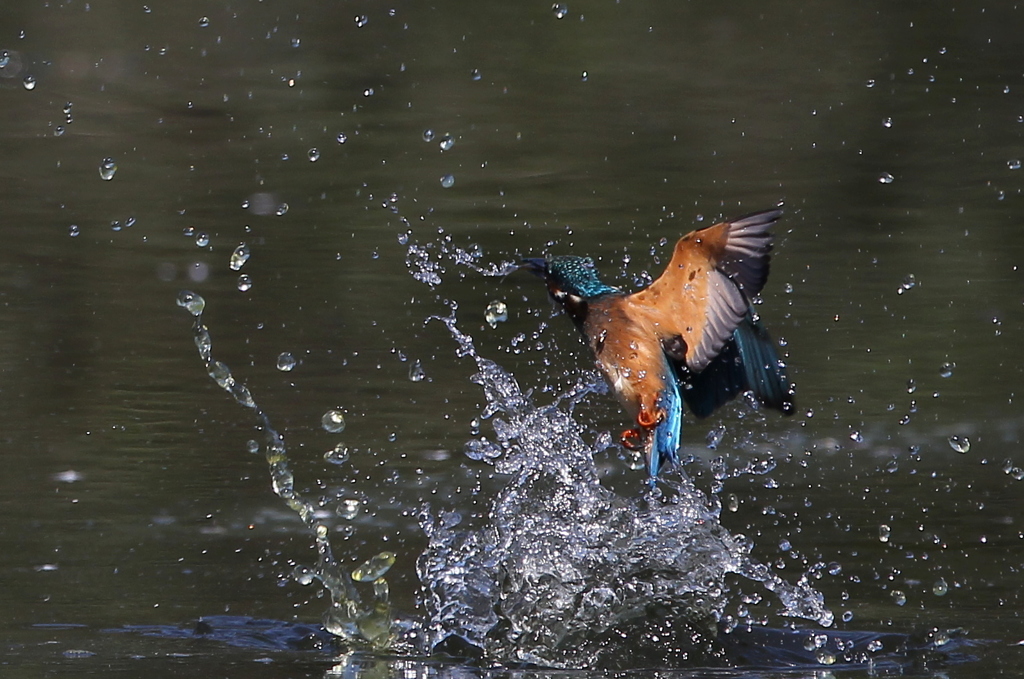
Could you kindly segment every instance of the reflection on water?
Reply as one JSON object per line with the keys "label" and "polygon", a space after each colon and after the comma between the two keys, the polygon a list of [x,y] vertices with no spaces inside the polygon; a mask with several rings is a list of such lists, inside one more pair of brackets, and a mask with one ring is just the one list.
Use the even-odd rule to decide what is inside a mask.
{"label": "reflection on water", "polygon": [[[962,630],[930,630],[917,634],[842,631],[825,633],[756,627],[747,627],[722,636],[718,645],[724,657],[681,666],[674,661],[655,671],[635,674],[640,676],[707,677],[709,670],[717,677],[776,677],[784,670],[786,677],[828,677],[832,671],[867,669],[872,675],[935,672],[975,659],[971,652],[984,646],[965,640]],[[386,677],[435,677],[439,679],[471,679],[475,677],[586,677],[582,672],[519,663],[494,665],[469,656],[454,657],[390,656],[347,649],[337,639],[316,626],[271,620],[228,616],[208,616],[190,625],[137,625],[105,631],[112,634],[176,641],[176,650],[196,648],[196,643],[216,642],[223,649],[236,648],[251,652],[304,652],[321,658],[328,654],[332,659],[324,664],[323,677],[381,676]]]}

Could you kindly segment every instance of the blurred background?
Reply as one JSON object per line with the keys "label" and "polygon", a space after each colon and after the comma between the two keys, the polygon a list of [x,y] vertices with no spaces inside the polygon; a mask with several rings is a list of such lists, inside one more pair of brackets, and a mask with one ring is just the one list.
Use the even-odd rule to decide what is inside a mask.
{"label": "blurred background", "polygon": [[[798,391],[798,413],[787,420],[737,404],[684,430],[691,477],[709,491],[711,459],[768,472],[730,477],[721,492],[724,526],[754,539],[754,555],[792,582],[811,567],[841,628],[899,630],[962,625],[976,638],[998,639],[981,663],[946,672],[996,672],[1019,660],[1024,558],[1021,386],[1024,147],[1024,15],[1013,3],[741,2],[722,5],[654,0],[547,2],[369,1],[111,2],[8,0],[0,13],[0,427],[5,472],[0,480],[0,638],[15,676],[37,676],[40,668],[139,672],[126,639],[98,632],[128,624],[178,624],[218,612],[317,622],[326,604],[316,589],[291,580],[293,566],[316,560],[307,532],[271,491],[265,462],[245,449],[258,436],[253,419],[209,379],[192,343],[191,319],[174,301],[182,288],[203,294],[215,352],[249,388],[289,444],[298,486],[339,514],[334,532],[338,556],[354,565],[386,548],[400,555],[390,579],[396,608],[417,614],[415,559],[426,543],[415,516],[423,504],[480,515],[503,480],[488,465],[465,457],[464,444],[488,427],[478,419],[484,398],[443,324],[426,320],[456,304],[460,327],[543,404],[588,375],[592,365],[569,320],[554,315],[539,281],[524,273],[490,278],[446,255],[462,248],[479,267],[550,253],[592,255],[610,283],[634,290],[659,274],[678,236],[720,218],[786,204],[760,313],[783,348]],[[625,416],[610,396],[593,395],[575,411],[590,438],[625,427]],[[629,497],[643,486],[626,453],[612,446],[598,460],[608,486]],[[345,412],[344,433],[324,432],[319,419],[331,407]],[[438,279],[427,285],[410,245],[429,251]],[[506,304],[508,321],[487,324],[486,309],[494,301]],[[344,465],[322,459],[339,442],[349,449]],[[252,257],[237,270],[229,264],[241,242]],[[294,357],[294,369],[278,369],[282,351]]]}

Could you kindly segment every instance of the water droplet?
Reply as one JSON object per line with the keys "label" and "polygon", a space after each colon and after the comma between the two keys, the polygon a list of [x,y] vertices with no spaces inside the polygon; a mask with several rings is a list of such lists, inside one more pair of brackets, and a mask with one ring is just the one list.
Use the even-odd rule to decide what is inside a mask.
{"label": "water droplet", "polygon": [[827,570],[830,575],[837,576],[841,574],[842,570],[842,566],[837,562],[830,562],[827,567]]}
{"label": "water droplet", "polygon": [[873,652],[877,652],[883,650],[883,644],[879,639],[874,639],[868,643],[866,647],[868,651]]}
{"label": "water droplet", "polygon": [[470,74],[473,81],[477,81],[481,80],[482,76],[480,71],[478,70],[480,69],[472,69]]}
{"label": "water droplet", "polygon": [[583,82],[587,82],[589,77],[588,71],[584,70],[581,74],[581,79]]}
{"label": "water droplet", "polygon": [[246,447],[247,451],[251,454],[256,454],[259,452],[260,448],[258,441],[251,439],[247,442]]}
{"label": "water droplet", "polygon": [[733,493],[728,493],[725,498],[725,507],[728,511],[733,512],[737,512],[740,506],[739,499],[737,495]]}
{"label": "water droplet", "polygon": [[939,371],[939,375],[944,378],[948,378],[952,376],[955,368],[955,363],[949,362],[945,362],[940,366]]}
{"label": "water droplet", "polygon": [[850,433],[849,438],[853,441],[857,443],[863,443],[864,438],[860,431],[854,431]]}
{"label": "water droplet", "polygon": [[321,422],[323,429],[330,433],[340,433],[344,431],[346,424],[342,410],[333,409],[326,412],[322,417]]}
{"label": "water droplet", "polygon": [[431,142],[435,138],[435,134],[434,130],[428,128],[423,131],[422,137],[425,142]]}
{"label": "water droplet", "polygon": [[209,26],[210,24],[210,20],[208,17],[204,16],[199,19],[199,26],[204,28]]}
{"label": "water droplet", "polygon": [[301,44],[301,39],[299,38],[292,38],[291,42],[291,46],[294,48],[299,48]]}
{"label": "water droplet", "polygon": [[485,320],[492,328],[496,328],[498,324],[508,320],[508,315],[507,306],[503,301],[495,300],[488,304],[485,313]]}
{"label": "water droplet", "polygon": [[894,603],[899,606],[904,606],[907,602],[907,597],[905,593],[901,590],[892,590],[890,595]]}
{"label": "water droplet", "polygon": [[211,361],[206,368],[209,375],[218,385],[229,391],[234,385],[235,381],[228,366],[220,361]]}
{"label": "water droplet", "polygon": [[293,355],[289,352],[281,352],[277,358],[277,370],[284,372],[290,372],[296,367],[297,362]]}
{"label": "water droplet", "polygon": [[363,92],[363,96],[366,97],[370,97],[374,95],[376,91],[372,88],[365,88]]}
{"label": "water droplet", "polygon": [[722,441],[726,433],[726,428],[723,424],[719,424],[708,431],[706,439],[707,447],[712,450],[716,449]]}
{"label": "water droplet", "polygon": [[80,235],[80,228],[75,224],[70,225],[68,230],[71,237],[76,237]]}
{"label": "water droplet", "polygon": [[62,652],[62,657],[69,659],[79,659],[90,658],[96,655],[96,652],[84,649],[67,649]]}
{"label": "water droplet", "polygon": [[355,519],[359,512],[361,505],[361,501],[354,498],[346,498],[340,502],[336,510],[336,514],[340,517],[347,520],[351,520]]}
{"label": "water droplet", "polygon": [[113,220],[110,225],[112,231],[118,232],[122,230],[122,223],[118,220]]}
{"label": "water droplet", "polygon": [[369,20],[366,15],[357,15],[354,19],[356,26],[361,28],[368,24]]}
{"label": "water droplet", "polygon": [[385,575],[396,562],[396,553],[385,551],[376,555],[362,564],[353,571],[351,576],[353,581],[360,582],[371,582],[377,580]]}
{"label": "water droplet", "polygon": [[247,274],[241,274],[238,279],[236,284],[239,291],[245,292],[249,291],[252,287],[253,283],[251,277]]}
{"label": "water droplet", "polygon": [[784,286],[784,291],[786,294],[790,294],[794,291],[794,287],[791,283],[787,282]]}
{"label": "water droplet", "polygon": [[390,593],[388,582],[383,578],[379,578],[373,582],[373,589],[375,597],[380,601],[388,601]]}
{"label": "water droplet", "polygon": [[205,300],[199,295],[191,291],[185,290],[180,292],[177,298],[177,304],[185,309],[192,315],[197,317],[201,315],[205,306]]}
{"label": "water droplet", "polygon": [[567,5],[563,3],[555,3],[552,7],[552,11],[556,19],[562,19],[568,15],[569,9]]}
{"label": "water droplet", "polygon": [[324,453],[324,460],[329,463],[339,465],[345,463],[349,458],[349,449],[344,443],[338,443],[330,450]]}
{"label": "water droplet", "polygon": [[102,160],[98,169],[101,179],[105,181],[109,181],[113,179],[117,169],[117,164],[112,158],[108,157]]}
{"label": "water droplet", "polygon": [[65,130],[63,126],[59,125],[55,127],[53,132],[54,136],[62,136]]}
{"label": "water droplet", "polygon": [[439,142],[439,146],[442,152],[449,151],[454,146],[455,140],[450,134],[446,134]]}
{"label": "water droplet", "polygon": [[427,377],[419,359],[412,362],[409,368],[409,379],[413,382],[421,382]]}
{"label": "water droplet", "polygon": [[893,175],[887,172],[884,172],[879,175],[878,179],[879,183],[885,184],[889,184],[893,183],[894,179]]}
{"label": "water droplet", "polygon": [[234,250],[230,258],[229,265],[230,269],[234,271],[239,271],[250,258],[250,250],[247,244],[243,242],[238,245]]}
{"label": "water droplet", "polygon": [[316,147],[309,149],[307,155],[310,162],[314,162],[318,161],[320,157],[320,153]]}
{"label": "water droplet", "polygon": [[951,448],[958,453],[965,454],[970,451],[971,444],[969,438],[966,436],[953,435],[948,438],[948,442]]}
{"label": "water droplet", "polygon": [[843,612],[842,617],[843,622],[850,622],[853,620],[854,616],[853,612],[849,610]]}
{"label": "water droplet", "polygon": [[891,534],[891,528],[887,525],[883,524],[879,526],[878,535],[879,541],[885,543],[889,542]]}
{"label": "water droplet", "polygon": [[945,596],[948,592],[948,585],[944,579],[940,577],[933,585],[932,589],[933,593],[937,596]]}
{"label": "water droplet", "polygon": [[907,274],[904,278],[897,290],[897,294],[903,294],[916,286],[916,278],[914,274]]}
{"label": "water droplet", "polygon": [[873,79],[868,79],[866,82],[866,87],[871,88],[875,87],[876,81]]}
{"label": "water droplet", "polygon": [[344,133],[339,133],[336,138],[338,144],[345,144],[347,141],[347,135]]}
{"label": "water droplet", "polygon": [[451,188],[455,183],[455,178],[452,174],[447,174],[442,176],[440,180],[441,186],[444,188]]}
{"label": "water droplet", "polygon": [[210,243],[210,239],[209,235],[205,232],[198,232],[195,237],[195,242],[198,247],[207,247]]}
{"label": "water droplet", "polygon": [[286,203],[281,203],[277,208],[275,212],[276,216],[282,216],[287,213],[289,209],[289,205]]}
{"label": "water droplet", "polygon": [[292,576],[295,581],[304,586],[307,586],[311,584],[315,581],[315,574],[313,570],[305,566],[296,566],[292,572]]}
{"label": "water droplet", "polygon": [[1012,159],[1007,162],[1008,169],[1012,170],[1016,170],[1020,169],[1022,165],[1020,159]]}
{"label": "water droplet", "polygon": [[23,85],[25,89],[30,91],[35,89],[37,83],[35,78],[31,75],[26,75],[23,80]]}
{"label": "water droplet", "polygon": [[883,127],[887,128],[891,128],[893,124],[892,118],[891,117],[887,117],[883,119],[882,123]]}
{"label": "water droplet", "polygon": [[818,663],[824,665],[833,665],[836,661],[836,656],[825,648],[818,648],[815,653],[815,657]]}

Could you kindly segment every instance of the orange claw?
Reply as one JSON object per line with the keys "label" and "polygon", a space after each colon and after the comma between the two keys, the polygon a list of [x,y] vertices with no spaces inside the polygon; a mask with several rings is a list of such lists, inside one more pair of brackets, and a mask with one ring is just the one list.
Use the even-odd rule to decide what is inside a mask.
{"label": "orange claw", "polygon": [[652,432],[665,419],[665,412],[659,408],[652,412],[642,406],[637,416],[638,427],[627,429],[622,432],[620,439],[621,444],[628,449],[636,451],[645,449]]}
{"label": "orange claw", "polygon": [[637,422],[642,427],[649,430],[655,428],[664,418],[664,412],[657,408],[653,413],[642,407],[637,416]]}
{"label": "orange claw", "polygon": [[631,428],[623,431],[620,437],[621,444],[627,449],[635,451],[643,450],[645,437],[643,432],[636,428]]}

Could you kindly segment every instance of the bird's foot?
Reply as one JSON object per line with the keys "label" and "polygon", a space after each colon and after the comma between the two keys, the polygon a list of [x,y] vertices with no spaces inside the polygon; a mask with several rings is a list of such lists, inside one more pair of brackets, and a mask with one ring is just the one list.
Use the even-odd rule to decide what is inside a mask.
{"label": "bird's foot", "polygon": [[645,451],[655,428],[665,419],[665,412],[659,408],[653,412],[643,407],[637,417],[637,427],[624,430],[620,437],[621,444],[629,450],[638,451]]}
{"label": "bird's foot", "polygon": [[631,428],[623,431],[620,437],[620,441],[623,446],[629,450],[636,451],[643,451],[645,448],[646,441],[649,436],[649,431],[645,431],[637,428]]}
{"label": "bird's foot", "polygon": [[648,409],[642,407],[637,416],[637,422],[644,430],[652,430],[658,426],[665,418],[665,412],[660,408]]}

